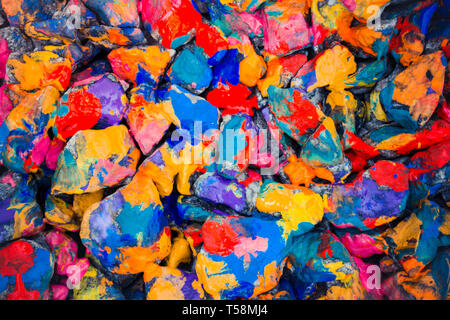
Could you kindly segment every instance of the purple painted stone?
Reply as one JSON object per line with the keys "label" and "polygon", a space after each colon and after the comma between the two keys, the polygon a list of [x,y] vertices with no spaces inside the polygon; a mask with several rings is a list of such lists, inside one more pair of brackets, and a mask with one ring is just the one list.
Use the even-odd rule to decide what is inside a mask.
{"label": "purple painted stone", "polygon": [[102,105],[101,117],[96,126],[98,128],[105,128],[110,126],[119,124],[125,113],[128,105],[124,90],[118,78],[112,74],[106,74],[99,79],[88,86],[87,92],[89,92],[96,96],[100,101]]}
{"label": "purple painted stone", "polygon": [[246,198],[246,191],[244,186],[235,180],[228,180],[215,173],[206,173],[197,179],[193,187],[195,195],[210,201],[216,204],[224,204],[238,212],[244,211],[247,209]]}
{"label": "purple painted stone", "polygon": [[359,175],[354,182],[345,184],[335,184],[332,189],[329,200],[333,203],[333,209],[324,216],[338,227],[355,227],[363,231],[369,230],[388,222],[399,216],[405,209],[409,193],[408,178],[408,168],[402,164],[383,160],[376,163],[376,164]]}

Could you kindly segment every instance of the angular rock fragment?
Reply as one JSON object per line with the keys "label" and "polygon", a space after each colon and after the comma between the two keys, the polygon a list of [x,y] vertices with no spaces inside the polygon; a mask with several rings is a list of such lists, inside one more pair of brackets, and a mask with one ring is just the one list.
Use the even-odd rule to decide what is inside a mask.
{"label": "angular rock fragment", "polygon": [[49,287],[50,280],[53,274],[54,262],[54,257],[47,246],[45,242],[30,240],[20,239],[3,245],[0,249],[0,299],[5,300],[48,300],[50,292]]}
{"label": "angular rock fragment", "polygon": [[[66,193],[67,194],[79,194],[98,191],[106,187],[114,186],[135,173],[140,154],[139,150],[135,146],[126,127],[122,125],[119,125],[100,130],[88,130],[80,131],[73,136],[64,149],[58,159],[57,167],[53,177],[52,188],[52,194]],[[98,145],[101,140],[101,147]]]}

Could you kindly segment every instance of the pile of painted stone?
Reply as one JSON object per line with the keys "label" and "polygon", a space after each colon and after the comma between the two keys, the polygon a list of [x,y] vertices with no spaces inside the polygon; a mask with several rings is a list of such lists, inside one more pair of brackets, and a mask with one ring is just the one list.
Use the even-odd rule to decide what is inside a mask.
{"label": "pile of painted stone", "polygon": [[450,117],[448,76],[450,3],[446,0],[94,0],[1,0],[0,33],[1,112],[0,143],[0,299],[449,299],[450,191]]}

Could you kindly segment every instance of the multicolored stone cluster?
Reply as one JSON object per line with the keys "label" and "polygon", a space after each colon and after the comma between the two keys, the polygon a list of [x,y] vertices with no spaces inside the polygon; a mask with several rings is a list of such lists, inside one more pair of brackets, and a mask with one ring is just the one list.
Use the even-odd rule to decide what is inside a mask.
{"label": "multicolored stone cluster", "polygon": [[450,3],[446,0],[407,1],[391,0],[0,0],[0,299],[109,300],[178,299],[182,300],[235,299],[289,300],[386,299],[448,300],[450,272],[450,93],[448,60],[450,56]]}

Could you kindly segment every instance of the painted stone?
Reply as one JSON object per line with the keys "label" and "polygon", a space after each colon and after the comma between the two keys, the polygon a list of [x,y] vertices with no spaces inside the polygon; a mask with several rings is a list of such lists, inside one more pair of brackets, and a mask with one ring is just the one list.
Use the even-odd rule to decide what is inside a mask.
{"label": "painted stone", "polygon": [[36,184],[30,177],[29,181],[27,176],[9,171],[5,171],[0,177],[0,197],[1,201],[0,226],[0,243],[16,239],[27,236],[32,236],[44,230],[44,223],[41,209],[35,200],[36,192]]}
{"label": "painted stone", "polygon": [[207,99],[210,103],[218,108],[223,109],[222,114],[224,116],[231,114],[235,114],[240,112],[248,114],[251,116],[253,115],[253,108],[258,108],[257,100],[257,96],[251,96],[252,92],[244,85],[240,83],[236,85],[232,85],[230,84],[226,85],[219,83],[217,87],[207,93]]}
{"label": "painted stone", "polygon": [[407,167],[402,164],[384,160],[381,160],[358,176],[353,182],[346,184],[337,184],[333,186],[329,199],[333,204],[329,212],[325,213],[325,217],[336,226],[341,228],[350,227],[355,227],[363,231],[368,230],[392,221],[402,213],[406,207],[409,191],[409,186],[408,177],[409,171]]}
{"label": "painted stone", "polygon": [[338,45],[326,50],[304,65],[297,73],[292,82],[293,87],[306,87],[308,92],[318,87],[326,87],[333,90],[345,89],[348,85],[346,85],[344,80],[350,75],[356,72],[357,68],[354,56],[344,45]]}
{"label": "painted stone", "polygon": [[209,217],[202,227],[202,236],[204,244],[197,256],[196,269],[197,276],[205,291],[215,299],[251,298],[268,291],[276,286],[281,275],[287,256],[284,239],[280,227],[273,221],[256,218],[228,217]]}
{"label": "painted stone", "polygon": [[30,0],[19,0],[17,1],[1,1],[2,8],[6,15],[10,24],[13,26],[23,26],[27,23],[35,21],[49,20],[56,11],[60,11],[63,7],[65,3],[64,1],[57,1],[45,0],[36,5],[36,3]]}
{"label": "painted stone", "polygon": [[193,47],[191,48],[186,48],[177,56],[170,69],[168,74],[172,79],[172,83],[180,86],[198,95],[202,93],[210,84],[214,74],[208,64],[206,57],[204,57],[203,52],[199,47]]}
{"label": "painted stone", "polygon": [[443,91],[445,75],[444,71],[447,65],[447,61],[442,51],[438,51],[434,53],[423,55],[401,72],[381,91],[380,96],[381,103],[390,119],[395,121],[404,127],[409,129],[416,130],[424,126],[432,115],[438,104],[439,98]]}
{"label": "painted stone", "polygon": [[[65,91],[69,84],[72,69],[70,59],[60,58],[57,54],[47,51],[37,51],[27,54],[19,55],[15,54],[9,56],[7,67],[7,82],[9,88],[18,92],[22,91],[32,91],[36,89],[41,89],[47,86],[52,86],[59,90],[60,92]],[[29,77],[28,74],[35,74],[35,77]]]}
{"label": "painted stone", "polygon": [[450,240],[448,227],[446,225],[448,213],[436,203],[426,200],[421,203],[419,208],[407,218],[398,224],[392,231],[388,231],[383,235],[385,250],[395,254],[395,258],[400,262],[404,270],[409,276],[413,277],[424,269],[435,257],[438,251],[438,248],[447,246]]}
{"label": "painted stone", "polygon": [[164,134],[169,128],[172,121],[175,117],[173,109],[170,101],[160,101],[151,87],[146,84],[142,84],[131,90],[130,104],[125,116],[125,117],[130,128],[130,132],[133,136],[143,154],[148,155],[154,146],[160,141]]}
{"label": "painted stone", "polygon": [[[64,193],[69,194],[80,194],[88,192],[94,192],[106,187],[114,186],[122,181],[127,177],[134,175],[140,155],[139,151],[135,146],[130,136],[126,127],[122,125],[118,125],[99,130],[86,130],[77,132],[69,141],[59,156],[55,173],[53,177],[51,192],[54,194]],[[98,142],[102,140],[102,145],[99,149]]]}
{"label": "painted stone", "polygon": [[[24,31],[26,35],[33,38],[50,42],[62,42],[77,41],[77,29],[85,28],[97,23],[95,15],[93,12],[86,8],[85,4],[80,0],[70,0],[61,2],[64,7],[59,9],[46,19],[38,19],[28,22],[24,26]],[[61,4],[57,4],[58,8]]]}
{"label": "painted stone", "polygon": [[322,196],[305,187],[297,187],[290,185],[277,183],[267,178],[261,185],[256,201],[256,207],[260,212],[269,214],[281,218],[277,223],[283,230],[283,238],[287,238],[301,234],[310,231],[315,225],[321,221],[324,216],[324,212],[328,210],[329,203],[326,196]]}
{"label": "painted stone", "polygon": [[[35,92],[27,94],[19,100],[18,104],[11,110],[1,125],[0,130],[0,149],[2,152],[3,164],[13,171],[23,173],[36,172],[39,166],[45,162],[49,163],[53,162],[58,155],[58,151],[61,147],[57,140],[51,141],[48,135],[48,130],[54,121],[54,115],[59,94],[58,90],[50,86]],[[48,152],[52,144],[56,149],[52,152]]]}
{"label": "painted stone", "polygon": [[193,186],[194,192],[195,195],[216,204],[222,204],[226,205],[237,212],[244,212],[251,210],[248,205],[252,203],[247,203],[246,191],[247,191],[244,185],[235,180],[229,180],[220,176],[220,175],[212,173],[205,173],[196,180]]}
{"label": "painted stone", "polygon": [[[412,209],[416,208],[421,200],[427,197],[431,197],[440,194],[446,183],[446,177],[449,171],[449,158],[448,149],[449,143],[447,141],[432,146],[426,150],[417,153],[412,157],[408,166],[411,172],[409,177],[410,183],[410,195],[408,201],[408,207]],[[443,196],[448,203],[448,197],[442,192]]]}
{"label": "painted stone", "polygon": [[[167,91],[162,94],[162,101],[168,100],[171,102],[174,112],[175,118],[172,123],[181,130],[177,130],[184,138],[186,134],[186,140],[192,145],[196,145],[202,142],[212,140],[218,129],[217,121],[219,116],[218,110],[205,99],[193,94],[177,85],[171,85]],[[183,146],[185,142],[181,140]]]}
{"label": "painted stone", "polygon": [[142,46],[144,47],[126,48],[122,47],[113,50],[109,53],[108,58],[114,73],[118,77],[123,80],[129,81],[136,85],[144,83],[148,83],[154,86],[158,84],[160,78],[163,74],[166,67],[174,53],[173,51],[164,50],[156,46]]}
{"label": "painted stone", "polygon": [[223,121],[221,125],[217,151],[216,166],[218,172],[226,177],[235,177],[247,169],[251,165],[259,167],[269,167],[276,161],[275,156],[268,152],[268,132],[261,129],[258,125],[249,115],[243,114],[237,114],[233,116],[222,116]]}
{"label": "painted stone", "polygon": [[54,257],[44,241],[40,241],[19,239],[12,242],[8,243],[0,248],[0,299],[5,300],[47,300],[50,293],[49,284],[53,274],[54,262]]}
{"label": "painted stone", "polygon": [[164,214],[157,188],[148,174],[153,167],[143,164],[139,169],[129,184],[89,208],[83,218],[80,235],[84,244],[108,271],[120,274],[130,274],[144,272],[149,264],[158,263],[170,253],[170,230],[167,219]]}
{"label": "painted stone", "polygon": [[262,96],[266,97],[268,94],[267,89],[272,85],[278,87],[284,87],[288,86],[293,77],[294,77],[302,66],[306,63],[307,59],[306,55],[302,54],[292,54],[292,55],[281,57],[274,56],[269,58],[269,61],[267,61],[267,71],[265,77],[257,81],[257,86],[260,91]]}
{"label": "painted stone", "polygon": [[312,33],[304,17],[304,10],[306,6],[298,5],[298,2],[294,0],[282,0],[264,7],[262,21],[264,33],[264,47],[267,52],[274,55],[286,55],[298,49],[300,49],[310,44],[312,38]]}
{"label": "painted stone", "polygon": [[155,2],[151,0],[141,0],[140,11],[142,20],[147,31],[167,49],[175,49],[190,40],[194,35],[197,29],[202,27],[203,24],[201,16],[190,0],[183,0],[175,2],[170,0],[166,0]]}
{"label": "painted stone", "polygon": [[305,144],[300,155],[303,161],[308,165],[316,167],[321,167],[329,170],[337,181],[345,179],[351,171],[351,164],[350,162],[343,152],[343,148],[340,142],[338,134],[333,120],[329,117],[326,117],[314,133],[309,138]]}
{"label": "painted stone", "polygon": [[318,128],[320,124],[326,117],[320,109],[307,99],[303,97],[301,92],[294,88],[285,89],[272,86],[270,86],[268,90],[270,111],[271,111],[275,118],[279,129],[301,144],[305,143],[308,138]]}
{"label": "painted stone", "polygon": [[72,202],[67,202],[63,199],[48,193],[45,200],[45,213],[46,223],[50,224],[59,228],[74,232],[79,231],[82,219],[85,213],[90,206],[101,201],[103,197],[103,189],[95,192],[79,194],[74,194]]}
{"label": "painted stone", "polygon": [[137,0],[119,0],[121,1],[102,0],[98,1],[94,0],[85,1],[87,7],[96,12],[105,24],[109,26],[126,27],[139,27],[139,19],[137,7]]}
{"label": "painted stone", "polygon": [[343,286],[350,287],[358,270],[351,256],[343,245],[336,236],[328,232],[323,233],[315,232],[308,232],[293,240],[294,242],[292,252],[290,258],[295,270],[295,274],[298,279],[305,283],[330,282],[335,282]]}

